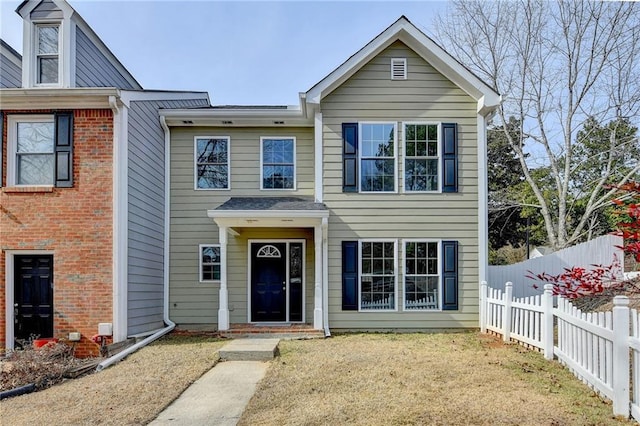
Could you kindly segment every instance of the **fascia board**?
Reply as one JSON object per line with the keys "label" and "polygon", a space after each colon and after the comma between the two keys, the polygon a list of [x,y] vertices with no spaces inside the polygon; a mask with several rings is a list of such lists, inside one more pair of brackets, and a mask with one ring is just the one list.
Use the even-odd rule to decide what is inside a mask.
{"label": "fascia board", "polygon": [[62,109],[79,108],[110,108],[109,97],[120,97],[119,91],[113,88],[99,89],[90,88],[88,89],[81,88],[65,89],[42,89],[38,88],[34,89],[28,89],[13,88],[9,89],[0,89],[0,109],[4,110],[17,109],[25,109],[23,110],[58,108]]}
{"label": "fascia board", "polygon": [[121,90],[121,97],[123,102],[127,105],[132,101],[157,101],[180,100],[188,100],[197,99],[206,100],[208,104],[210,104],[208,92],[173,91],[151,90],[138,91],[134,90]]}
{"label": "fascia board", "polygon": [[234,218],[238,219],[243,218],[257,219],[264,218],[285,218],[289,219],[304,218],[329,218],[329,210],[208,210],[207,213],[208,217],[213,218]]}

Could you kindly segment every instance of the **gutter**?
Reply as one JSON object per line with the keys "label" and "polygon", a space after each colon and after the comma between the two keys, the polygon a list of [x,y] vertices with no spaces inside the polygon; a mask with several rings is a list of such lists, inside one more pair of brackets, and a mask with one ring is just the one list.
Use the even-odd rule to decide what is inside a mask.
{"label": "gutter", "polygon": [[169,255],[169,226],[170,222],[169,217],[169,199],[170,157],[169,152],[170,132],[164,117],[160,116],[160,123],[164,131],[165,137],[165,209],[164,226],[165,230],[164,241],[164,275],[163,284],[164,288],[163,307],[163,320],[166,327],[159,330],[150,336],[141,341],[98,364],[96,368],[98,372],[118,362],[139,349],[153,342],[173,330],[177,326],[169,318],[169,265],[168,261]]}

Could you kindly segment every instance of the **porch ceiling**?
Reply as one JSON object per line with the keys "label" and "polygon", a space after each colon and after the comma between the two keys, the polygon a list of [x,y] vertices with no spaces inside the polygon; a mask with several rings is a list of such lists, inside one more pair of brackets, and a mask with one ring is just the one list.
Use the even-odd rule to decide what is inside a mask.
{"label": "porch ceiling", "polygon": [[233,197],[215,209],[208,210],[207,214],[218,226],[230,228],[263,227],[314,227],[322,224],[323,219],[329,218],[329,210],[321,203],[317,203],[312,200],[294,197]]}

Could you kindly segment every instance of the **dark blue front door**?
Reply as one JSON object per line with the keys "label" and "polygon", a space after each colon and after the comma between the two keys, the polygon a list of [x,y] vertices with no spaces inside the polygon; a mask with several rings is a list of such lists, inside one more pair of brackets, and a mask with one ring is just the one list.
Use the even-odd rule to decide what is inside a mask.
{"label": "dark blue front door", "polygon": [[251,322],[271,322],[286,321],[286,264],[287,260],[286,243],[251,243]]}
{"label": "dark blue front door", "polygon": [[14,333],[16,339],[28,339],[33,336],[42,338],[53,337],[53,255],[34,255],[24,256],[15,256],[15,298],[14,302],[15,328]]}

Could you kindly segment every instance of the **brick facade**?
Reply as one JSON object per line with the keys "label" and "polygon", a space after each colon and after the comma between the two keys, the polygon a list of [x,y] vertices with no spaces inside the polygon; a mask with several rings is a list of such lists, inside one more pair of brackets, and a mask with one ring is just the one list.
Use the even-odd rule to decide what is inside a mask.
{"label": "brick facade", "polygon": [[[27,254],[29,250],[47,250],[53,253],[54,267],[54,337],[66,338],[69,332],[80,331],[83,339],[76,346],[76,356],[97,355],[97,346],[88,339],[96,333],[99,322],[112,322],[113,214],[112,186],[113,182],[113,115],[111,109],[97,110],[74,110],[73,169],[74,183],[72,188],[53,188],[48,190],[0,188],[0,296],[0,347],[5,347],[5,297],[6,285],[14,285],[5,281],[5,268],[6,250],[22,250]],[[3,171],[2,182],[6,185],[7,117],[16,111],[4,111],[3,158]],[[52,111],[37,111],[45,114]]]}

